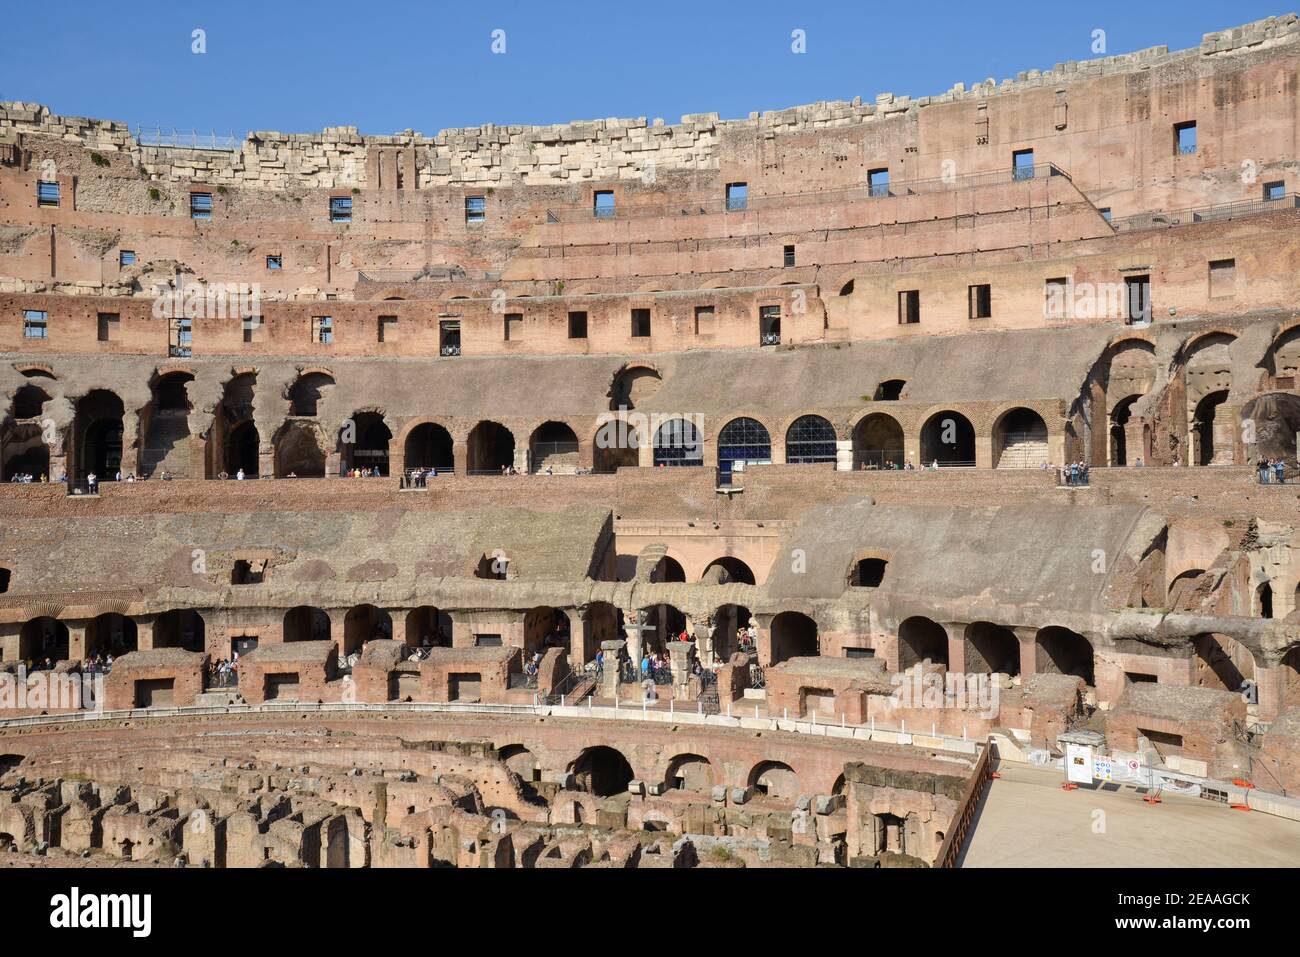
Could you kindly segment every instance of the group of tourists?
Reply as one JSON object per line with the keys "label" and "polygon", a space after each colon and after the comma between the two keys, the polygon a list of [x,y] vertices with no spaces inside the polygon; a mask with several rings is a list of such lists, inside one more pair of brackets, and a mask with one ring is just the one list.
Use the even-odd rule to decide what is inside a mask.
{"label": "group of tourists", "polygon": [[114,656],[110,653],[105,654],[95,653],[88,658],[84,664],[83,671],[88,673],[101,674],[108,674],[111,670],[114,660]]}
{"label": "group of tourists", "polygon": [[1262,457],[1256,463],[1257,474],[1260,484],[1287,484],[1285,475],[1286,467],[1285,459],[1279,457],[1266,459]]}
{"label": "group of tourists", "polygon": [[228,687],[236,685],[238,681],[238,653],[234,653],[231,659],[222,659],[208,662],[205,671],[205,687],[211,688],[218,687]]}
{"label": "group of tourists", "polygon": [[427,478],[437,475],[437,468],[416,468],[407,470],[404,477],[405,487],[410,488],[427,488]]}
{"label": "group of tourists", "polygon": [[346,477],[355,478],[377,478],[382,477],[378,466],[374,466],[369,468],[353,468],[346,471]]}
{"label": "group of tourists", "polygon": [[11,476],[9,481],[13,483],[24,484],[31,484],[33,483],[44,484],[48,483],[48,476],[42,472],[38,478],[29,473],[23,473],[19,472]]}
{"label": "group of tourists", "polygon": [[1062,467],[1060,474],[1062,484],[1069,486],[1085,486],[1089,484],[1090,465],[1080,460]]}

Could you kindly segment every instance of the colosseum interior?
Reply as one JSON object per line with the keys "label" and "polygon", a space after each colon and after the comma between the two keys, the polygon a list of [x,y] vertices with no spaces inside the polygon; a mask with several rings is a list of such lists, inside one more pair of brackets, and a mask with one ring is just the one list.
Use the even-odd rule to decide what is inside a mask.
{"label": "colosseum interior", "polygon": [[1300,22],[1293,13],[1210,34],[1193,49],[1150,48],[924,95],[823,102],[729,120],[713,114],[392,134],[250,132],[241,142],[145,142],[121,122],[56,114],[36,103],[0,103],[0,863],[11,867],[924,868],[1072,861],[1065,837],[1016,845],[1015,830],[1055,813],[1078,766],[1114,800],[1170,822],[1097,854],[1096,863],[1160,862],[1203,833],[1291,864],[1300,859],[1300,157]]}

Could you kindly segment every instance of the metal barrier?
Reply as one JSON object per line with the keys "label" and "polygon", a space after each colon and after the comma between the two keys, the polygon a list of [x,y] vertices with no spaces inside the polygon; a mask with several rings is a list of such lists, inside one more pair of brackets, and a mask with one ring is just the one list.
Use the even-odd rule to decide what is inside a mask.
{"label": "metal barrier", "polygon": [[938,853],[936,866],[940,868],[955,868],[959,857],[973,824],[980,803],[992,780],[993,760],[996,756],[996,745],[991,737],[983,747],[964,795],[961,808],[944,840]]}

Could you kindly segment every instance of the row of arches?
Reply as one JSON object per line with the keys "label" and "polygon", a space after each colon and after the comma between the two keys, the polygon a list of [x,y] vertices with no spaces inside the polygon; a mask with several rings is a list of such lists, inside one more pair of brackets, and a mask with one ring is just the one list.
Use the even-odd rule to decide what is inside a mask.
{"label": "row of arches", "polygon": [[[632,764],[623,752],[609,745],[595,745],[583,749],[566,768],[573,775],[576,788],[602,798],[624,793],[635,776]],[[708,756],[695,753],[678,753],[668,760],[662,783],[665,788],[706,794],[725,780],[721,772]],[[745,775],[745,784],[764,795],[783,800],[792,800],[799,796],[800,778],[789,764],[779,760],[765,759],[753,765]],[[536,758],[522,745],[514,745],[498,753],[509,754],[507,764],[518,773],[519,768],[531,769],[537,766]],[[842,775],[833,788],[837,794],[843,787]]]}

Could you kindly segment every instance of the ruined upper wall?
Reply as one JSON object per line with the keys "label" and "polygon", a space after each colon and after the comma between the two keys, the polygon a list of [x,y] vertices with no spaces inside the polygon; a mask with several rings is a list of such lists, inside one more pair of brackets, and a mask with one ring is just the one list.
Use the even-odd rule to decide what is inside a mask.
{"label": "ruined upper wall", "polygon": [[917,98],[881,93],[871,102],[829,101],[751,115],[744,120],[723,120],[715,113],[683,116],[681,124],[665,125],[661,119],[605,119],[548,126],[494,125],[443,131],[431,138],[410,130],[391,136],[361,136],[354,126],[334,127],[319,133],[252,132],[236,150],[141,145],[124,123],[54,114],[40,104],[0,103],[0,147],[20,134],[48,135],[98,151],[129,153],[150,178],[269,189],[409,186],[412,165],[417,188],[461,185],[564,184],[594,180],[643,178],[648,171],[718,170],[723,159],[724,137],[795,133],[863,125],[940,104],[973,101],[1162,68],[1192,67],[1206,59],[1220,60],[1279,47],[1300,50],[1300,20],[1292,13],[1205,35],[1199,47],[1171,53],[1165,45],[1101,59],[1060,63],[1048,70],[1027,70],[999,83],[991,78],[968,87],[960,82],[942,94]]}

